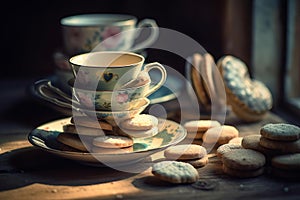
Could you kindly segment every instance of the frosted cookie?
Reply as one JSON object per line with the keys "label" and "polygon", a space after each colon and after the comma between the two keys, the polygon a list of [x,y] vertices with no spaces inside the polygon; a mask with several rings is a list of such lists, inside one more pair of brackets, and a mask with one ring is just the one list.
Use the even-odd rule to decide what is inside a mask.
{"label": "frosted cookie", "polygon": [[181,183],[192,183],[196,182],[199,177],[198,171],[190,164],[182,162],[174,161],[163,161],[153,165],[152,170],[152,174],[156,177],[162,180],[167,182],[180,184]]}
{"label": "frosted cookie", "polygon": [[130,130],[120,129],[116,130],[116,134],[117,133],[120,135],[127,135],[134,138],[145,138],[154,136],[159,133],[158,128],[159,127],[155,126],[150,129],[146,130]]}
{"label": "frosted cookie", "polygon": [[261,135],[247,135],[249,136],[245,136],[242,141],[242,146],[246,149],[251,149],[262,153],[266,156],[270,157],[279,153],[278,151],[275,151],[264,147],[260,145],[260,141]]}
{"label": "frosted cookie", "polygon": [[251,170],[255,170],[260,168],[264,166],[266,162],[265,156],[261,153],[250,149],[235,149],[225,153],[222,157],[222,161],[225,166],[230,168],[233,169],[244,171]]}
{"label": "frosted cookie", "polygon": [[219,68],[223,78],[225,89],[227,96],[228,101],[233,111],[237,116],[245,121],[257,121],[262,119],[265,115],[272,107],[272,97],[271,93],[267,87],[261,82],[257,80],[253,80],[250,78],[246,64],[241,60],[235,57],[227,55],[219,59],[217,64]]}
{"label": "frosted cookie", "polygon": [[88,152],[91,148],[92,145],[91,144],[92,138],[82,137],[81,138],[77,135],[72,134],[68,133],[61,133],[57,136],[56,140],[64,144],[73,148],[84,152]]}
{"label": "frosted cookie", "polygon": [[281,169],[294,171],[297,170],[300,174],[300,153],[296,153],[294,154],[290,154],[277,156],[272,158],[272,163],[271,161],[272,166]]}
{"label": "frosted cookie", "polygon": [[260,134],[264,137],[271,140],[286,141],[294,141],[299,139],[300,135],[300,128],[297,126],[290,124],[282,123],[278,123],[276,124],[267,124],[262,127],[260,131]]}
{"label": "frosted cookie", "polygon": [[228,152],[234,149],[242,149],[243,147],[241,145],[237,144],[224,144],[220,146],[217,149],[217,156],[220,158],[222,158],[223,155]]}
{"label": "frosted cookie", "polygon": [[63,126],[63,131],[67,133],[78,134],[78,135],[95,136],[100,136],[106,134],[106,131],[98,128],[99,129],[93,128],[82,126],[76,125],[76,126],[73,124],[67,124]]}
{"label": "frosted cookie", "polygon": [[256,177],[263,174],[264,172],[264,167],[259,168],[254,170],[242,171],[244,170],[233,169],[228,167],[223,164],[223,169],[224,173],[225,173],[231,176],[239,178],[249,178]]}
{"label": "frosted cookie", "polygon": [[221,126],[221,125],[218,121],[212,120],[192,120],[194,121],[189,121],[184,124],[184,129],[185,127],[188,132],[196,133],[194,132],[204,132],[211,128]]}
{"label": "frosted cookie", "polygon": [[235,138],[234,138],[230,140],[229,140],[228,144],[237,144],[241,145],[242,143],[243,137],[237,137]]}
{"label": "frosted cookie", "polygon": [[203,136],[203,138],[202,138],[204,143],[213,144],[213,143],[224,144],[228,143],[230,140],[239,136],[239,132],[235,127],[227,125],[223,125],[223,126],[216,127],[208,129]]}
{"label": "frosted cookie", "polygon": [[204,166],[208,164],[209,161],[208,156],[204,156],[203,158],[191,160],[184,160],[183,162],[189,163],[190,164],[196,168],[204,167]]}
{"label": "frosted cookie", "polygon": [[110,135],[112,136],[105,136],[95,137],[93,141],[93,145],[98,147],[107,148],[120,148],[129,147],[133,145],[133,141],[131,138],[122,136],[116,136]]}
{"label": "frosted cookie", "polygon": [[268,139],[264,137],[262,137],[260,138],[260,142],[259,144],[264,147],[269,149],[276,150],[286,153],[300,153],[300,140],[292,141],[277,141]]}
{"label": "frosted cookie", "polygon": [[140,130],[144,131],[145,130],[149,130],[153,128],[153,127],[157,127],[158,123],[158,119],[154,116],[146,114],[140,114],[142,115],[138,115],[133,118],[125,120],[120,123],[121,128],[128,130],[138,131]]}
{"label": "frosted cookie", "polygon": [[133,146],[122,148],[105,148],[94,146],[93,146],[91,150],[93,154],[94,153],[110,154],[117,154],[128,153],[133,152]]}
{"label": "frosted cookie", "polygon": [[207,155],[206,149],[203,147],[198,145],[190,144],[191,145],[185,144],[181,144],[183,145],[179,145],[168,147],[164,152],[164,156],[169,159],[180,160],[186,160],[197,159],[202,158]]}
{"label": "frosted cookie", "polygon": [[102,128],[100,129],[111,131],[113,130],[112,125],[109,124],[109,123],[102,121],[94,120],[89,117],[85,116],[77,116],[76,115],[75,120],[73,116],[70,121],[71,123],[77,126],[86,127],[97,129]]}

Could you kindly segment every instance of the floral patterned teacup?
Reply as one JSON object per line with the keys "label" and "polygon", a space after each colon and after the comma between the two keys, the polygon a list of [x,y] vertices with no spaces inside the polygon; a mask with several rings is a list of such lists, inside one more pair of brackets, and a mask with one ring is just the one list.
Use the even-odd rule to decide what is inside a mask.
{"label": "floral patterned teacup", "polygon": [[118,90],[123,88],[129,85],[136,80],[140,73],[146,74],[153,69],[158,69],[161,73],[161,79],[159,82],[160,86],[165,82],[167,75],[165,68],[160,64],[156,62],[147,64],[145,65],[143,71],[142,69],[145,58],[138,54],[129,52],[113,51],[105,51],[101,52],[94,52],[82,54],[73,57],[69,60],[75,77],[74,88],[84,88],[89,90],[100,91],[109,91]]}
{"label": "floral patterned teacup", "polygon": [[81,14],[62,18],[60,22],[62,26],[64,46],[65,50],[69,55],[73,55],[92,51],[95,47],[99,50],[103,51],[130,50],[134,44],[134,40],[139,35],[141,27],[151,27],[151,35],[144,41],[136,46],[136,48],[142,49],[150,46],[158,37],[158,30],[156,22],[150,19],[144,19],[137,24],[137,18],[131,15],[111,14]]}

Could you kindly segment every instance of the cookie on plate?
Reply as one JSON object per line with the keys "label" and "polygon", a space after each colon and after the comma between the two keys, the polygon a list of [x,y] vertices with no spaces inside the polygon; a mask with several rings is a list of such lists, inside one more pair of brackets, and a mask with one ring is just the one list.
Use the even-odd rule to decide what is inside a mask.
{"label": "cookie on plate", "polygon": [[79,137],[78,135],[67,133],[62,132],[57,136],[56,140],[62,143],[75,149],[79,150],[83,152],[87,152],[90,150],[92,145],[91,144],[92,138],[88,137]]}
{"label": "cookie on plate", "polygon": [[93,145],[98,147],[107,148],[122,148],[129,147],[133,145],[133,141],[131,138],[122,136],[117,136],[112,135],[108,136],[104,136],[96,137],[93,139]]}
{"label": "cookie on plate", "polygon": [[187,160],[198,159],[202,158],[207,155],[207,152],[205,148],[199,145],[191,144],[183,144],[181,145],[177,145],[169,147],[164,151],[164,156],[169,159],[180,160]]}
{"label": "cookie on plate", "polygon": [[299,139],[300,137],[300,128],[297,126],[290,124],[284,123],[280,123],[274,124],[270,123],[263,126],[260,130],[260,134],[264,137],[271,140],[282,141],[294,141]]}
{"label": "cookie on plate", "polygon": [[111,131],[113,130],[112,125],[104,121],[100,121],[91,119],[90,117],[84,116],[74,116],[76,117],[72,117],[70,121],[73,125],[85,127],[97,129],[102,128],[100,129]]}
{"label": "cookie on plate", "polygon": [[228,103],[231,107],[233,111],[237,116],[243,120],[248,122],[257,121],[261,120],[265,115],[272,107],[272,97],[271,93],[267,87],[261,82],[257,80],[251,79],[246,65],[243,61],[233,56],[227,55],[219,59],[217,63],[223,78],[225,89],[227,95]]}
{"label": "cookie on plate", "polygon": [[295,141],[281,141],[271,140],[261,136],[259,144],[264,147],[270,149],[279,151],[283,153],[300,153],[300,139]]}
{"label": "cookie on plate", "polygon": [[124,130],[141,131],[149,130],[151,129],[158,126],[158,119],[154,116],[146,114],[142,114],[138,115],[133,118],[127,119],[121,122],[120,124],[121,128],[126,129]]}
{"label": "cookie on plate", "polygon": [[217,157],[222,158],[223,155],[228,152],[234,149],[243,149],[243,147],[239,144],[231,144],[227,143],[229,144],[224,144],[218,147],[217,150]]}
{"label": "cookie on plate", "polygon": [[264,166],[266,162],[265,156],[261,153],[250,149],[234,149],[230,151],[223,154],[222,159],[223,164],[227,167],[231,169],[234,169],[242,171],[255,170],[260,168]]}
{"label": "cookie on plate", "polygon": [[183,162],[173,161],[164,161],[156,163],[155,163],[152,168],[152,174],[156,177],[164,181],[166,181],[172,183],[180,184],[185,183],[193,183],[197,181],[199,177],[199,173],[198,172],[191,164]]}
{"label": "cookie on plate", "polygon": [[92,128],[78,125],[70,124],[65,124],[67,125],[63,125],[63,130],[64,132],[78,135],[95,136],[100,136],[106,134],[107,132],[108,131],[97,128]]}
{"label": "cookie on plate", "polygon": [[121,128],[115,128],[115,133],[118,135],[124,135],[134,138],[146,138],[155,136],[159,131],[158,132],[158,127],[156,126],[150,129],[146,130],[129,130]]}
{"label": "cookie on plate", "polygon": [[211,128],[206,131],[202,138],[204,143],[213,144],[213,143],[217,143],[221,145],[224,144],[228,143],[230,140],[239,136],[239,132],[235,127],[228,125],[222,125],[222,126]]}

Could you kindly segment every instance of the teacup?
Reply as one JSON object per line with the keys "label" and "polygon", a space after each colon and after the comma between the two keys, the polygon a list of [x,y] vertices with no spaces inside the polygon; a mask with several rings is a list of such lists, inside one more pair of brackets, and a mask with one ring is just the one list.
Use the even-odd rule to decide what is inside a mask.
{"label": "teacup", "polygon": [[[161,73],[161,78],[159,84],[161,85],[165,82],[167,75],[165,68],[160,64],[156,62],[147,64],[144,67],[143,65],[145,58],[141,55],[129,52],[113,51],[107,51],[103,52],[94,52],[82,54],[72,57],[69,61],[71,65],[75,78],[74,87],[79,88],[86,88],[90,90],[111,91],[121,89],[125,87],[137,78],[140,73],[148,74],[149,71],[153,69],[158,69]],[[142,72],[142,67],[144,68]]]}
{"label": "teacup", "polygon": [[157,38],[159,33],[156,22],[150,19],[145,19],[137,23],[137,18],[131,15],[111,14],[81,14],[62,18],[60,22],[62,26],[64,46],[66,52],[70,55],[89,52],[95,48],[100,51],[119,51],[130,50],[134,44],[134,40],[139,35],[141,27],[151,27],[151,35],[144,41],[136,46],[136,49],[141,49],[149,47]]}

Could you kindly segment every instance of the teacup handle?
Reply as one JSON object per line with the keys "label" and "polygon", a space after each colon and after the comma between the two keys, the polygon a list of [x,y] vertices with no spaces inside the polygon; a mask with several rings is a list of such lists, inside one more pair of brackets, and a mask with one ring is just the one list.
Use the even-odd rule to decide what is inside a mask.
{"label": "teacup handle", "polygon": [[145,95],[145,97],[146,97],[153,93],[161,87],[165,82],[167,77],[167,73],[164,67],[160,63],[156,62],[148,64],[147,63],[144,67],[144,70],[142,72],[150,73],[148,72],[153,69],[158,69],[161,73],[161,78],[159,82],[152,86],[150,88]]}
{"label": "teacup handle", "polygon": [[[49,80],[40,80],[34,83],[34,85],[35,91],[45,100],[49,102],[64,108],[79,110],[78,108],[75,108],[80,105],[79,103],[71,98],[66,94],[59,89],[53,86]],[[60,97],[62,100],[59,99],[53,96],[49,95],[43,91],[43,89],[47,89],[49,91],[53,94]],[[73,106],[75,103],[76,107]]]}
{"label": "teacup handle", "polygon": [[148,47],[156,41],[159,35],[159,29],[155,20],[149,19],[146,19],[142,20],[138,23],[137,28],[138,32],[137,30],[135,37],[136,38],[140,35],[141,29],[138,28],[147,27],[151,27],[151,33],[149,37],[144,41],[133,47],[132,49],[138,50],[139,49],[143,49]]}

